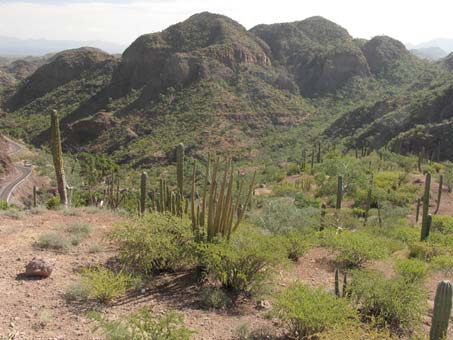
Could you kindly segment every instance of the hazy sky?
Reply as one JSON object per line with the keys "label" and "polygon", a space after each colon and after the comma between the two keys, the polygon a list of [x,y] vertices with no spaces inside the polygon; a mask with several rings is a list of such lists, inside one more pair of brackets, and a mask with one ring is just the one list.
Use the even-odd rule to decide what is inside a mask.
{"label": "hazy sky", "polygon": [[453,0],[447,0],[316,0],[168,0],[59,0],[0,0],[0,35],[22,38],[36,38],[78,40],[103,40],[128,44],[141,34],[159,31],[198,12],[209,11],[226,15],[238,21],[248,28],[260,23],[270,23],[300,20],[315,15],[321,15],[343,26],[355,37],[369,38],[376,35],[387,34],[406,43],[418,43],[437,38],[453,38],[453,26],[450,21],[453,10]]}

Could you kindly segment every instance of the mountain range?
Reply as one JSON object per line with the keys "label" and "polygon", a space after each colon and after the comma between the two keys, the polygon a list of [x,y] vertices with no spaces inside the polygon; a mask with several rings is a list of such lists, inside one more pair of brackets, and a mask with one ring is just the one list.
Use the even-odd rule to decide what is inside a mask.
{"label": "mountain range", "polygon": [[126,46],[115,43],[103,41],[83,41],[61,40],[33,39],[21,39],[10,37],[0,36],[0,56],[42,56],[51,53],[55,53],[64,50],[77,48],[85,46],[93,46],[114,54],[123,52]]}
{"label": "mountain range", "polygon": [[57,108],[61,114],[65,149],[71,151],[109,152],[117,160],[136,167],[167,162],[176,143],[185,142],[189,153],[195,156],[211,148],[247,159],[266,156],[267,152],[293,145],[305,145],[321,139],[342,143],[349,148],[365,146],[376,148],[386,146],[403,153],[424,152],[442,159],[453,159],[453,133],[451,127],[453,119],[453,54],[435,62],[421,59],[409,52],[401,42],[386,36],[380,36],[367,40],[354,38],[342,27],[322,17],[312,17],[299,22],[259,25],[249,30],[228,17],[205,12],[193,16],[160,32],[140,36],[118,57],[95,48],[81,48],[63,51],[47,58],[26,78],[3,84],[2,106],[7,115],[0,123],[1,128],[36,145],[47,144],[49,139],[49,108]]}

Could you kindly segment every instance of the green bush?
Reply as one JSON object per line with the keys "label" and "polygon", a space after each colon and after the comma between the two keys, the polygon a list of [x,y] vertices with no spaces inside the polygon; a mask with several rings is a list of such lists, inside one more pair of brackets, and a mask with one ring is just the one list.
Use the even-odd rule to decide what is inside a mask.
{"label": "green bush", "polygon": [[393,331],[409,333],[413,330],[417,329],[421,324],[421,319],[426,311],[426,294],[419,283],[408,282],[405,278],[399,276],[389,279],[385,278],[384,274],[376,271],[358,270],[352,272],[352,279],[349,284],[349,289],[351,298],[357,305],[363,317],[368,318],[382,327],[389,326]]}
{"label": "green bush", "polygon": [[411,283],[422,282],[427,277],[428,271],[428,265],[423,261],[416,259],[401,259],[396,261],[396,271],[400,277],[404,278],[407,282]]}
{"label": "green bush", "polygon": [[285,258],[284,253],[284,248],[277,241],[278,239],[270,235],[264,235],[256,231],[253,231],[243,227],[240,232],[235,233],[230,241],[219,239],[212,243],[202,244],[198,245],[198,251],[200,263],[208,275],[217,280],[221,283],[223,287],[236,293],[247,291],[258,288],[263,281],[269,276],[273,265],[281,261]]}
{"label": "green bush", "polygon": [[453,218],[452,216],[442,215],[433,215],[432,222],[432,230],[435,231],[439,232],[443,234],[453,234]]}
{"label": "green bush", "polygon": [[352,319],[356,319],[357,315],[356,310],[350,305],[346,299],[338,299],[333,295],[319,288],[315,289],[311,288],[301,283],[295,283],[287,288],[276,296],[275,303],[275,307],[273,313],[285,324],[285,328],[289,330],[291,336],[300,339],[307,339],[317,333],[327,330]]}
{"label": "green bush", "polygon": [[414,242],[409,244],[410,257],[420,259],[418,260],[430,261],[433,257],[446,254],[446,249],[442,246],[428,240],[429,241],[422,241]]}
{"label": "green bush", "polygon": [[0,210],[7,210],[9,207],[7,202],[2,200],[0,200]]}
{"label": "green bush", "polygon": [[147,309],[142,309],[137,312],[129,315],[119,320],[113,321],[109,321],[97,314],[91,314],[91,317],[98,321],[100,327],[104,332],[107,340],[189,340],[193,332],[184,326],[183,319],[181,315],[170,312],[158,317],[154,315]]}
{"label": "green bush", "polygon": [[57,209],[60,205],[60,200],[57,196],[50,198],[46,203],[46,205],[47,209],[51,210],[52,209]]}
{"label": "green bush", "polygon": [[213,308],[214,309],[225,309],[229,307],[233,304],[232,300],[224,290],[219,288],[213,287],[205,287],[201,292],[200,300],[203,307],[209,309]]}
{"label": "green bush", "polygon": [[436,270],[443,272],[445,275],[449,275],[449,276],[453,275],[453,256],[449,255],[438,255],[440,256],[436,256],[432,257],[431,262],[432,267]]}
{"label": "green bush", "polygon": [[318,198],[313,198],[307,194],[303,193],[297,193],[295,197],[294,205],[299,208],[306,208],[310,207],[319,209],[321,205],[321,200]]}
{"label": "green bush", "polygon": [[339,254],[335,260],[347,268],[360,267],[369,261],[384,258],[390,253],[385,240],[359,231],[354,232],[346,231],[342,231],[336,238],[331,241],[334,249],[338,250]]}
{"label": "green bush", "polygon": [[112,238],[119,243],[121,261],[132,269],[143,274],[148,275],[156,271],[173,270],[177,269],[191,261],[193,258],[193,235],[191,227],[191,223],[188,219],[178,217],[168,214],[153,213],[145,216],[144,218],[135,220],[131,223],[122,224],[113,232]]}
{"label": "green bush", "polygon": [[116,273],[104,267],[99,266],[97,267],[84,269],[81,273],[81,283],[87,297],[103,303],[106,303],[124,294],[126,290],[132,286],[136,281],[131,275],[124,272],[120,272]]}
{"label": "green bush", "polygon": [[287,256],[291,261],[297,262],[299,258],[303,256],[310,247],[310,243],[304,236],[297,233],[291,233],[280,237],[281,241],[284,246],[286,250]]}

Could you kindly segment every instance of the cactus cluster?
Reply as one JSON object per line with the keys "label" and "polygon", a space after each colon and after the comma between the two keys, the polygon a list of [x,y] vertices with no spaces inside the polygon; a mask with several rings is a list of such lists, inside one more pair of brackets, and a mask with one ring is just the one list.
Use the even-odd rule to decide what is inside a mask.
{"label": "cactus cluster", "polygon": [[191,207],[192,225],[194,233],[201,237],[205,237],[208,242],[212,241],[215,237],[220,236],[229,239],[231,235],[238,227],[250,202],[255,183],[256,171],[254,174],[245,199],[241,203],[244,185],[241,181],[238,192],[234,194],[234,170],[230,161],[228,161],[222,175],[220,168],[220,159],[216,158],[211,167],[211,160],[209,156],[204,177],[204,191],[201,199],[196,198],[196,165],[194,164],[193,168],[191,198]]}
{"label": "cactus cluster", "polygon": [[58,114],[56,110],[51,110],[51,149],[55,171],[57,182],[58,190],[60,198],[60,202],[63,206],[68,207],[68,198],[67,193],[63,159],[60,130]]}
{"label": "cactus cluster", "polygon": [[432,323],[430,331],[430,340],[442,340],[446,338],[448,330],[449,319],[450,319],[452,312],[452,284],[448,281],[439,282],[436,292],[432,319]]}

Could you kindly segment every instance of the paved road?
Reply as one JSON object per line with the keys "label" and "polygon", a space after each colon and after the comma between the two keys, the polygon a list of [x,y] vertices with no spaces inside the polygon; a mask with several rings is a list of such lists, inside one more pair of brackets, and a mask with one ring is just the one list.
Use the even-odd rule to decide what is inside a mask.
{"label": "paved road", "polygon": [[[27,167],[15,164],[17,175],[13,179],[9,179],[0,186],[0,201],[5,201],[9,203],[12,194],[17,187],[29,177],[32,172],[32,167]],[[15,142],[8,138],[6,138],[9,143],[9,150],[8,154],[11,156],[20,151],[24,148],[22,145]]]}

